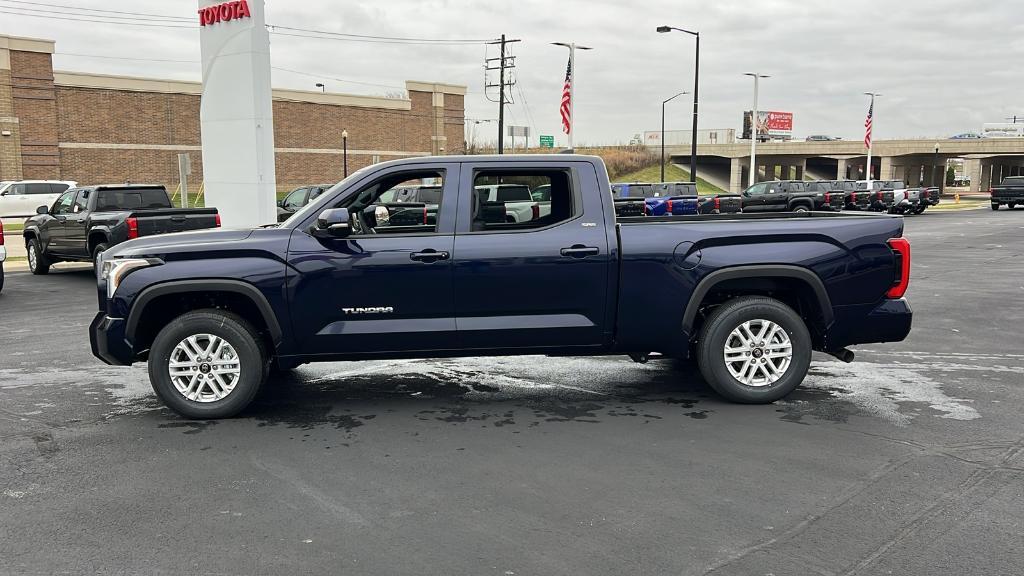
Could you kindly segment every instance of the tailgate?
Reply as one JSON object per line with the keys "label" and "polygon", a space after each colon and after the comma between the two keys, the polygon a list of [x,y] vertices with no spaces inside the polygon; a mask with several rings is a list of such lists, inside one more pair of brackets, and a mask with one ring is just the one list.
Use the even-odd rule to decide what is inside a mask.
{"label": "tailgate", "polygon": [[739,196],[717,196],[710,200],[719,212],[724,214],[733,213],[740,213],[742,210],[742,198]]}
{"label": "tailgate", "polygon": [[219,227],[217,209],[211,208],[209,209],[172,209],[132,212],[131,217],[136,218],[139,236],[148,236]]}
{"label": "tailgate", "polygon": [[626,199],[614,199],[614,206],[617,217],[629,217],[642,216],[646,215],[646,204],[644,200],[640,199]]}
{"label": "tailgate", "polygon": [[666,213],[670,215],[693,215],[698,213],[698,199],[695,197],[672,197],[667,200],[666,205]]}

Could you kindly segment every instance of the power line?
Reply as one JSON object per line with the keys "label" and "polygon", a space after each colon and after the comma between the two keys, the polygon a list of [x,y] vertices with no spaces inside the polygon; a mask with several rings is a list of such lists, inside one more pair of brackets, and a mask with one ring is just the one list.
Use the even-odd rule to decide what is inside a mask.
{"label": "power line", "polygon": [[267,27],[273,31],[276,29],[317,34],[343,37],[347,39],[382,40],[408,42],[438,43],[483,44],[494,41],[491,39],[445,39],[385,36],[365,35],[309,29],[268,24]]}
{"label": "power line", "polygon": [[[4,6],[0,6],[0,13],[14,15],[37,18],[44,18],[50,20],[58,20],[110,24],[118,24],[134,26],[187,29],[197,30],[199,26],[191,26],[163,23],[152,23],[133,21],[127,22],[112,20],[105,20],[93,18],[79,17],[74,16],[85,16],[83,15],[68,15],[62,12],[52,12],[61,15],[41,14],[14,12],[10,10],[38,10],[25,8]],[[50,12],[40,10],[38,12]]]}
{"label": "power line", "polygon": [[54,54],[58,56],[80,57],[104,59],[155,62],[184,63],[199,63],[199,60],[165,59],[147,58],[127,57],[79,53],[55,52]]}
{"label": "power line", "polygon": [[281,67],[271,66],[273,70],[288,72],[317,79],[324,79],[369,86],[374,87],[380,87],[396,89],[405,91],[406,87],[402,86],[374,83],[353,80],[329,76],[330,75],[319,74],[286,68]]}
{"label": "power line", "polygon": [[[192,18],[187,17],[145,13],[126,11],[109,10],[103,9],[80,7],[23,0],[1,0],[6,3],[21,4],[54,8],[58,8],[69,9],[82,12],[90,12],[99,13],[118,14],[155,19],[162,19],[192,22]],[[35,8],[24,8],[30,10]]]}
{"label": "power line", "polygon": [[453,41],[455,42],[440,40],[435,41],[403,40],[388,40],[384,39],[380,40],[360,37],[345,37],[329,35],[314,35],[315,33],[304,34],[284,32],[278,32],[273,30],[274,26],[268,25],[271,34],[277,36],[294,37],[299,38],[351,42],[409,45],[460,46],[474,45],[473,44],[461,41]]}

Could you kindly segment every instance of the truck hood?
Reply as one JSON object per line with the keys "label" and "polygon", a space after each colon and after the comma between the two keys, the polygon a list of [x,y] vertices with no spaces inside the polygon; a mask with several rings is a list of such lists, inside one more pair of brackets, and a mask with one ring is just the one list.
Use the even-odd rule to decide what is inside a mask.
{"label": "truck hood", "polygon": [[250,229],[231,230],[219,229],[200,230],[167,234],[140,238],[122,243],[107,251],[106,257],[147,256],[188,248],[193,248],[197,245],[204,245],[213,243],[234,242],[245,240],[254,232]]}

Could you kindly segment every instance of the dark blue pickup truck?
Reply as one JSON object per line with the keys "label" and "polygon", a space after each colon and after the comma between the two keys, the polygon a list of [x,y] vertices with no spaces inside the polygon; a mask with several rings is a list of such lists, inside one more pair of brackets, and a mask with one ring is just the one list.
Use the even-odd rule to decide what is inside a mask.
{"label": "dark blue pickup truck", "polygon": [[[257,229],[192,232],[134,240],[108,250],[102,255],[98,289],[100,311],[90,327],[93,354],[111,365],[148,361],[150,380],[157,395],[175,411],[192,418],[229,417],[247,406],[271,371],[316,361],[530,354],[565,355],[626,355],[643,362],[652,354],[696,360],[707,382],[724,397],[740,402],[765,404],[785,396],[803,381],[814,349],[852,361],[849,345],[902,340],[910,332],[912,313],[903,297],[909,281],[910,253],[900,216],[830,213],[617,217],[604,164],[599,158],[571,155],[428,157],[380,163],[356,172],[279,225]],[[378,200],[394,188],[426,184],[442,187],[436,221],[393,220]],[[550,188],[550,206],[530,220],[510,222],[503,206],[478,190],[509,184]]]}

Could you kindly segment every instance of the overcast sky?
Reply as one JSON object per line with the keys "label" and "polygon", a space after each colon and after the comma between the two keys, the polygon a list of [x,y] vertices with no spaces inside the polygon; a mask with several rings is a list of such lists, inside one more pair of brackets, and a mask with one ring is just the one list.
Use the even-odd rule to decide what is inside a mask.
{"label": "overcast sky", "polygon": [[[517,58],[515,104],[506,109],[508,123],[531,126],[533,134],[554,134],[562,143],[558,106],[568,51],[549,42],[574,41],[595,49],[577,53],[576,145],[626,143],[634,134],[659,128],[661,100],[693,87],[694,38],[680,33],[657,34],[654,27],[664,24],[701,31],[701,128],[741,128],[742,112],[752,104],[752,80],[741,73],[755,71],[773,76],[761,83],[760,109],[794,113],[794,135],[829,134],[849,139],[862,138],[868,90],[885,94],[876,104],[875,138],[950,136],[1024,111],[1024,75],[1020,72],[1024,43],[1024,13],[1019,2],[1004,0],[903,0],[836,2],[797,0],[654,0],[628,2],[601,0],[448,0],[267,0],[267,21],[272,24],[362,34],[435,38],[492,38],[503,34],[523,40],[512,49]],[[498,108],[483,97],[483,58],[495,54],[495,47],[395,45],[276,36],[272,37],[272,66],[303,73],[273,70],[274,87],[311,89],[319,79],[333,92],[379,94],[402,89],[405,80],[414,79],[467,85],[467,118],[496,119]],[[56,69],[200,80],[198,31],[54,20],[0,13],[0,33],[56,39]],[[35,0],[36,4],[0,0],[0,10],[49,9],[39,3],[197,18],[195,0]],[[684,95],[668,105],[668,129],[689,127],[692,102]],[[183,62],[81,57],[71,53]],[[493,135],[493,125],[480,125],[478,139]]]}

